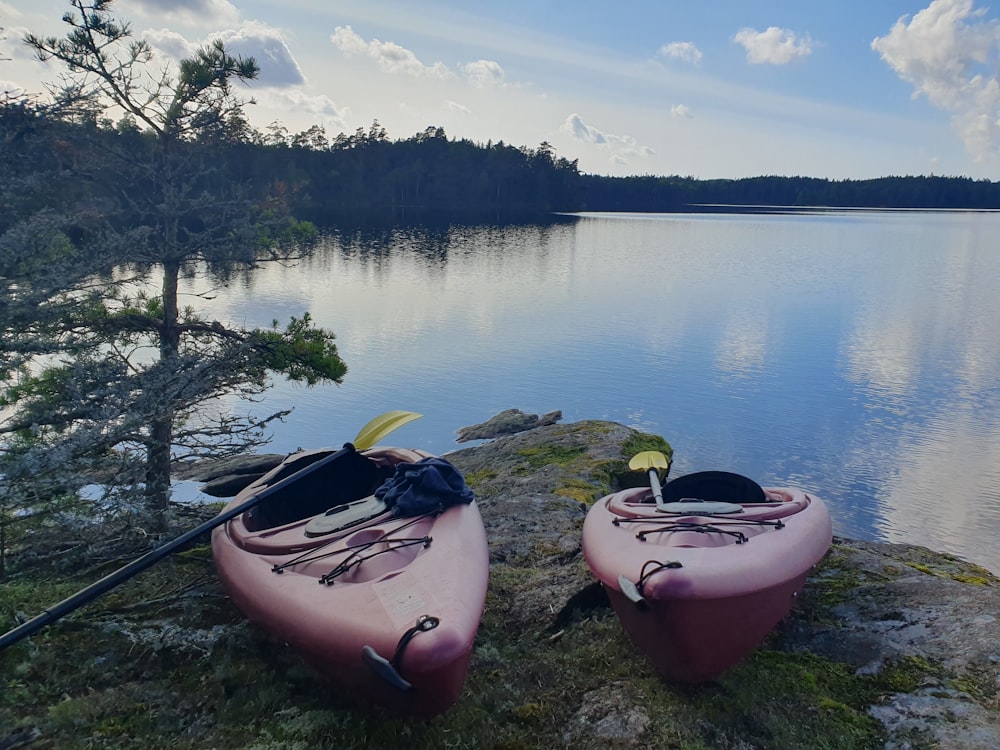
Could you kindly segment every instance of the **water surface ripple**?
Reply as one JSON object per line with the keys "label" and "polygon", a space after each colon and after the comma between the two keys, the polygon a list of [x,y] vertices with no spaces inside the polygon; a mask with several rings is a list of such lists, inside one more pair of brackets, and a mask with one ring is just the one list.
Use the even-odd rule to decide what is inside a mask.
{"label": "water surface ripple", "polygon": [[[314,256],[294,267],[263,268],[217,295],[210,313],[220,318],[263,326],[309,310],[318,324],[334,330],[350,370],[343,385],[307,389],[279,382],[258,411],[294,406],[294,414],[274,431],[274,451],[343,443],[371,417],[390,408],[412,409],[426,415],[393,435],[392,440],[442,453],[456,448],[454,431],[513,406],[532,413],[561,409],[565,420],[610,419],[665,436],[677,451],[673,475],[707,469],[735,470],[771,485],[796,484],[825,498],[832,511],[836,533],[857,538],[918,543],[1000,570],[1000,360],[1000,254],[994,251],[1000,215],[856,212],[806,215],[582,215],[547,226],[416,228],[325,237]],[[191,292],[208,284],[192,280]]]}

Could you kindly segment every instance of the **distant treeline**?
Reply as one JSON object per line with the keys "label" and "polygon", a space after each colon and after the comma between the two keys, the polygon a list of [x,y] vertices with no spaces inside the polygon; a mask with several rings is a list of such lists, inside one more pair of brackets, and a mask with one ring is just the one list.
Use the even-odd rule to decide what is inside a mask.
{"label": "distant treeline", "polygon": [[536,148],[515,147],[501,142],[482,145],[463,139],[449,139],[442,128],[431,127],[409,138],[392,141],[376,121],[367,131],[360,129],[350,136],[342,134],[328,142],[319,128],[285,139],[275,138],[273,133],[261,143],[245,145],[247,165],[288,185],[295,216],[321,224],[435,213],[478,215],[491,219],[577,210],[581,204],[582,185],[576,162],[558,157],[547,142]]}
{"label": "distant treeline", "polygon": [[804,177],[765,176],[749,178],[700,180],[688,177],[612,177],[581,175],[584,210],[654,212],[699,210],[711,206],[782,207],[845,207],[896,209],[1000,209],[1000,182],[955,177],[919,176],[889,177],[861,180],[832,180]]}
{"label": "distant treeline", "polygon": [[556,212],[601,211],[664,212],[703,210],[711,206],[756,206],[963,209],[1000,209],[1000,182],[956,177],[914,176],[856,180],[833,180],[805,177],[762,176],[753,178],[700,180],[691,177],[665,176],[612,177],[580,173],[577,161],[557,156],[553,147],[545,141],[536,148],[516,147],[502,142],[481,144],[465,139],[449,139],[442,128],[431,127],[409,138],[392,141],[377,122],[368,129],[328,140],[320,127],[290,136],[275,128],[256,142],[249,161],[296,187],[297,215],[324,224],[370,217],[449,213],[471,214],[507,219]]}
{"label": "distant treeline", "polygon": [[[505,222],[560,212],[598,211],[663,212],[704,210],[711,206],[805,206],[940,209],[1000,209],[1000,182],[954,177],[889,177],[867,180],[832,180],[803,177],[762,176],[753,178],[700,180],[690,177],[662,176],[611,177],[580,173],[577,161],[557,156],[553,147],[545,142],[534,148],[449,138],[440,127],[431,127],[406,139],[391,140],[376,120],[370,128],[329,138],[319,125],[292,136],[278,124],[261,133],[242,121],[215,134],[211,143],[188,143],[190,149],[210,148],[219,168],[204,181],[235,180],[285,202],[296,217],[322,225],[451,216]],[[28,123],[24,112],[9,104],[0,108],[0,141],[5,147],[4,159],[24,159],[20,169],[28,169],[39,152],[17,154],[22,139],[16,129],[26,128],[51,134],[51,160],[73,162],[77,143],[112,138],[140,150],[150,148],[149,139],[130,122]],[[84,189],[91,195],[103,180],[95,172],[89,185],[53,185],[47,197],[59,203]],[[142,186],[107,185],[110,190],[142,190]]]}

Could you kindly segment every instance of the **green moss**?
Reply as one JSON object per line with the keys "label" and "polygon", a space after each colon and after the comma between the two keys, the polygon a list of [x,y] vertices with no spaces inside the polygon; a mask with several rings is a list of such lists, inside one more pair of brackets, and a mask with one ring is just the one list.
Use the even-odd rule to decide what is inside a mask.
{"label": "green moss", "polygon": [[987,670],[980,667],[970,667],[964,674],[951,680],[950,684],[957,690],[969,696],[987,708],[993,710],[1000,710],[1000,695],[997,694],[995,676]]}
{"label": "green moss", "polygon": [[475,472],[471,472],[464,475],[465,480],[468,485],[474,489],[476,486],[481,484],[486,481],[496,478],[498,475],[496,471],[492,469],[485,469]]}
{"label": "green moss", "polygon": [[533,559],[543,560],[547,558],[561,558],[566,555],[566,550],[554,541],[546,539],[542,539],[535,542],[532,546]]}
{"label": "green moss", "polygon": [[554,445],[528,448],[517,451],[517,455],[525,459],[528,465],[533,469],[552,464],[557,465],[565,465],[580,458],[585,452],[585,448],[581,446],[567,446]]}
{"label": "green moss", "polygon": [[672,460],[672,455],[673,451],[670,445],[662,436],[645,433],[637,432],[624,442],[622,448],[622,453],[627,459],[639,453],[647,451],[654,451],[662,453],[667,457],[668,461]]}
{"label": "green moss", "polygon": [[540,703],[527,703],[514,707],[513,712],[514,716],[520,720],[529,722],[542,717],[546,714],[546,711]]}
{"label": "green moss", "polygon": [[602,467],[603,480],[602,484],[608,487],[608,492],[618,491],[625,488],[646,486],[649,481],[647,472],[635,471],[629,468],[628,463],[631,458],[640,452],[653,451],[661,453],[667,458],[668,464],[672,461],[673,450],[669,443],[661,436],[645,433],[635,432],[622,444],[622,459],[614,462],[608,462]]}
{"label": "green moss", "polygon": [[498,566],[490,570],[490,583],[489,592],[505,593],[527,585],[536,579],[545,576],[545,570],[521,565],[504,565]]}
{"label": "green moss", "polygon": [[909,567],[926,574],[938,577],[947,578],[968,584],[985,586],[994,585],[998,582],[996,576],[981,567],[959,561],[952,557],[944,556],[945,560],[959,563],[961,570],[948,569],[930,564],[909,561],[906,563]]}
{"label": "green moss", "polygon": [[894,573],[894,568],[887,566],[879,573],[860,569],[850,564],[844,551],[835,542],[827,555],[817,565],[810,576],[808,584],[798,602],[797,609],[809,619],[830,620],[830,610],[839,605],[849,602],[854,592],[862,587],[887,581],[902,575],[905,568],[900,568],[898,573]]}
{"label": "green moss", "polygon": [[878,692],[862,677],[857,677],[849,667],[811,654],[794,654],[762,649],[720,679],[718,688],[692,691],[688,708],[704,718],[705,723],[704,738],[713,745],[739,740],[747,746],[772,747],[804,747],[835,750],[846,748],[881,748],[885,741],[884,729],[865,710]]}
{"label": "green moss", "polygon": [[820,608],[827,610],[848,601],[852,592],[864,583],[864,579],[859,571],[831,564],[822,564],[811,577],[800,601],[800,607],[814,612]]}
{"label": "green moss", "polygon": [[187,549],[176,554],[176,558],[198,561],[210,561],[212,558],[212,550],[210,544],[204,544]]}
{"label": "green moss", "polygon": [[588,504],[620,488],[618,480],[626,466],[623,461],[617,460],[612,461],[606,460],[592,461],[587,465],[585,473],[582,479],[590,488],[590,498],[584,500]]}
{"label": "green moss", "polygon": [[[965,692],[985,704],[995,700],[991,674],[966,674],[955,680],[930,660],[913,658],[890,662],[876,675],[857,675],[852,667],[814,655],[781,651],[780,634],[715,683],[694,687],[665,684],[633,648],[597,585],[576,593],[564,591],[566,551],[555,539],[536,537],[502,550],[506,557],[491,566],[486,606],[462,697],[446,714],[426,721],[404,720],[330,689],[291,650],[251,627],[227,600],[211,568],[210,548],[205,544],[155,566],[81,612],[0,655],[0,744],[11,731],[38,727],[41,746],[65,748],[255,748],[261,750],[311,750],[316,747],[361,748],[504,748],[510,750],[562,747],[585,699],[611,711],[637,709],[651,719],[633,747],[684,750],[748,747],[866,750],[885,746],[885,729],[866,712],[886,696],[932,684]],[[619,488],[618,479],[646,477],[627,470],[627,458],[645,449],[671,454],[663,438],[648,435],[631,441],[621,459],[595,461],[581,448],[543,448],[520,455],[527,466],[544,466],[559,498],[548,497],[553,511],[572,506],[561,497],[586,502]],[[832,618],[831,608],[850,599],[851,592],[897,574],[887,565],[879,574],[851,566],[843,548],[834,547],[810,578],[795,617]],[[0,617],[13,621],[14,611],[32,612],[91,583],[82,576],[47,580],[44,570],[0,588]],[[223,634],[205,644],[161,638],[163,626],[202,634],[215,625]],[[465,479],[473,485],[496,477],[491,469]],[[952,574],[978,576],[969,565]],[[578,744],[597,747],[598,739],[589,736]],[[618,703],[607,701],[618,690]]]}
{"label": "green moss", "polygon": [[52,605],[74,594],[80,587],[72,581],[62,580],[20,578],[0,584],[0,627],[5,631],[16,626],[15,613],[32,617],[40,613],[43,607]]}
{"label": "green moss", "polygon": [[[900,660],[873,677],[856,676],[850,667],[809,655],[762,649],[714,684],[695,688],[664,684],[632,648],[611,609],[590,609],[563,623],[558,638],[545,628],[554,615],[543,611],[526,624],[518,603],[526,593],[548,583],[552,570],[544,565],[495,565],[491,571],[487,603],[463,697],[446,715],[427,721],[403,720],[328,689],[292,652],[245,623],[219,594],[216,582],[202,578],[204,565],[187,559],[126,584],[120,603],[162,598],[167,581],[180,591],[202,579],[201,616],[233,623],[231,632],[206,653],[169,646],[156,653],[147,642],[137,642],[101,627],[101,618],[122,619],[88,610],[76,622],[57,625],[36,638],[31,648],[19,645],[0,654],[0,673],[5,681],[0,696],[0,725],[12,730],[37,726],[49,746],[64,748],[251,748],[380,747],[535,748],[560,747],[584,696],[621,683],[651,720],[636,747],[693,750],[727,747],[802,747],[846,750],[882,747],[885,738],[881,726],[866,714],[866,707],[886,694],[913,689],[941,672],[935,664],[921,659]],[[159,616],[141,607],[130,610],[130,629],[154,628]],[[183,611],[183,594],[177,594],[176,611]]]}
{"label": "green moss", "polygon": [[957,581],[974,585],[978,585],[987,586],[995,583],[995,579],[973,574],[957,574],[952,577]]}
{"label": "green moss", "polygon": [[595,490],[593,482],[577,479],[567,479],[560,486],[553,490],[554,494],[561,495],[582,503],[591,503],[596,499],[595,494]]}
{"label": "green moss", "polygon": [[882,692],[889,693],[910,693],[918,689],[932,679],[937,680],[945,676],[942,669],[924,657],[909,655],[888,663],[873,680]]}

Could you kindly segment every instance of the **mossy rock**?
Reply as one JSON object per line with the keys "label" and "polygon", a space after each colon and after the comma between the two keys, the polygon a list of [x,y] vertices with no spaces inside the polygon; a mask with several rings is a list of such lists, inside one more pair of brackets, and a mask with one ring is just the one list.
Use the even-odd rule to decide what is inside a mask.
{"label": "mossy rock", "polygon": [[[985,570],[918,548],[839,539],[809,579],[799,605],[758,650],[714,683],[688,688],[664,683],[635,651],[581,557],[580,532],[589,503],[628,481],[627,460],[642,449],[670,453],[666,441],[611,422],[592,421],[535,428],[448,455],[474,488],[490,541],[491,573],[487,602],[463,695],[449,712],[426,722],[402,719],[333,691],[290,650],[247,622],[226,598],[213,572],[206,543],[150,569],[102,599],[0,655],[0,747],[117,748],[254,748],[270,750],[322,747],[448,748],[673,748],[680,750],[755,748],[970,748],[1000,746],[999,581]],[[111,561],[64,561],[29,567],[0,589],[0,623],[12,625],[16,613],[30,614],[82,587]]]}

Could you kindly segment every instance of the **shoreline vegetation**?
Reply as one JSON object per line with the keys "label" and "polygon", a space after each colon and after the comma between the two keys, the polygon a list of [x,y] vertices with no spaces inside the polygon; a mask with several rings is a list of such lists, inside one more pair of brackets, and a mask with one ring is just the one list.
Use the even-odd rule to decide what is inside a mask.
{"label": "shoreline vegetation", "polygon": [[[672,213],[724,211],[782,213],[822,210],[931,210],[1000,211],[1000,182],[962,177],[926,175],[837,180],[797,176],[762,176],[733,179],[701,179],[674,175],[614,177],[579,172],[577,161],[559,156],[547,141],[534,148],[497,142],[480,143],[448,137],[442,128],[432,126],[410,137],[392,140],[376,120],[369,129],[328,138],[320,125],[294,135],[275,123],[262,133],[244,123],[223,128],[212,135],[212,158],[225,179],[265,190],[296,218],[326,227],[449,220],[506,223],[533,221],[559,213],[604,212]],[[97,149],[142,155],[148,150],[152,136],[128,120],[77,122],[23,102],[0,103],[0,139],[11,162],[36,159],[38,146],[46,146],[49,174],[72,174],[79,150],[70,144],[86,143]],[[55,180],[47,186],[47,201],[68,203],[80,197],[72,180]],[[0,233],[19,219],[16,210],[0,218]],[[194,151],[205,144],[181,142],[174,147]],[[81,223],[77,233],[85,234],[90,228]]]}
{"label": "shoreline vegetation", "polygon": [[[751,656],[712,684],[675,686],[659,679],[630,644],[580,554],[580,531],[588,505],[623,483],[645,479],[627,468],[628,457],[644,449],[670,450],[663,438],[610,422],[592,420],[534,427],[446,454],[474,489],[490,542],[490,578],[486,607],[462,697],[448,713],[427,721],[399,718],[331,690],[288,649],[247,622],[226,597],[215,575],[207,537],[34,636],[0,653],[0,748],[244,748],[284,750],[324,746],[406,748],[675,748],[679,750],[810,747],[840,750],[885,748],[984,750],[1000,746],[1000,619],[1000,579],[976,565],[910,545],[859,542],[840,538],[813,572],[794,611]],[[27,547],[18,555],[17,569],[0,590],[0,628],[62,597],[145,551],[151,540],[128,534],[109,545],[97,529]],[[173,525],[181,532],[212,516],[219,506],[174,507]]]}

